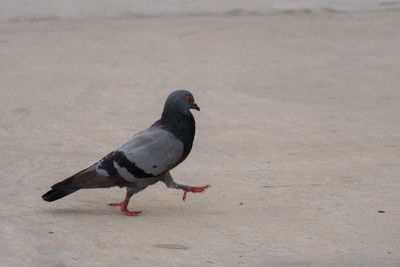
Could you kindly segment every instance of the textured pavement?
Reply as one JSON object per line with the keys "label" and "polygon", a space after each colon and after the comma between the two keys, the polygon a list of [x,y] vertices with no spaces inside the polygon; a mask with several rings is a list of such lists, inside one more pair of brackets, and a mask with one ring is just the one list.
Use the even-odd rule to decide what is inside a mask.
{"label": "textured pavement", "polygon": [[[146,18],[132,17],[108,19],[64,19],[0,23],[0,169],[0,266],[350,266],[400,266],[400,87],[400,12],[395,10],[363,12],[289,12],[259,16],[244,15]],[[129,208],[143,211],[139,217],[128,217],[105,204],[122,200],[126,191],[118,188],[80,191],[54,203],[45,203],[40,197],[53,184],[92,164],[159,117],[166,97],[174,89],[187,89],[193,92],[202,112],[193,111],[198,125],[193,151],[172,173],[177,182],[194,185],[212,184],[211,188],[201,194],[189,194],[186,202],[182,202],[182,193],[158,183],[133,197]]]}

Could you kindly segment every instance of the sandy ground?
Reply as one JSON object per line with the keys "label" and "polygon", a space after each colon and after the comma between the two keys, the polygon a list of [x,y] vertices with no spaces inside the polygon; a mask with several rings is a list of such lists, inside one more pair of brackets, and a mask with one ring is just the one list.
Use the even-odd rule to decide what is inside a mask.
{"label": "sandy ground", "polygon": [[[228,16],[50,20],[0,24],[0,147],[2,154],[0,161],[0,250],[1,266],[286,266],[400,266],[400,260],[400,87],[400,11],[376,11],[349,13],[323,12],[312,13],[298,12],[260,16]],[[202,110],[195,113],[198,129],[193,150],[187,160],[172,172],[177,182],[195,185],[212,184],[211,188],[203,194],[189,194],[185,203],[180,191],[168,189],[161,182],[136,195],[129,208],[144,211],[139,217],[128,217],[105,204],[122,200],[126,191],[118,188],[80,191],[54,203],[45,203],[40,197],[53,184],[96,161],[159,117],[165,97],[174,89],[190,89]]]}

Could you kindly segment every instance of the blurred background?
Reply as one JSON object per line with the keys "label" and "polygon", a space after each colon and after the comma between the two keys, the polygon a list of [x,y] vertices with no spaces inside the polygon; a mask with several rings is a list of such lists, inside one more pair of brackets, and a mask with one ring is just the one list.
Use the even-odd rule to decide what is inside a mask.
{"label": "blurred background", "polygon": [[[0,0],[0,202],[0,266],[341,266],[400,266],[400,186],[399,182],[400,166],[400,0],[346,0],[184,1],[106,0],[68,1],[40,0],[34,1]],[[139,217],[127,217],[106,204],[121,201],[126,192],[118,188],[80,191],[55,203],[46,203],[40,197],[50,186],[95,162],[159,118],[166,98],[175,89],[190,89],[202,111],[194,111],[197,127],[193,149],[188,158],[171,172],[176,181],[183,184],[213,186],[201,194],[189,194],[186,202],[182,202],[182,193],[157,184],[136,195],[130,202],[130,209],[143,211]]]}
{"label": "blurred background", "polygon": [[0,19],[4,21],[34,20],[41,19],[70,18],[104,17],[139,16],[182,15],[212,15],[235,14],[262,14],[288,10],[319,10],[324,9],[342,11],[355,11],[399,7],[400,2],[396,1],[374,0],[334,0],[330,1],[322,0],[252,0],[246,1],[234,0],[212,1],[208,0],[202,1],[169,0],[165,1],[155,0],[156,1],[136,0],[118,0],[114,1],[106,0],[88,0],[84,1],[72,0],[64,0],[60,1],[44,0],[35,1],[23,0],[1,0]]}

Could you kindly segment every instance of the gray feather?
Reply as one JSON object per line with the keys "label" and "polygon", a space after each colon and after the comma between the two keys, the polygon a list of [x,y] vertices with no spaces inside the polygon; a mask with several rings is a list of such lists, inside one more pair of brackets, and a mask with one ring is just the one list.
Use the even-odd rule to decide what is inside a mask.
{"label": "gray feather", "polygon": [[[153,126],[133,136],[119,148],[114,151],[123,153],[129,161],[144,172],[154,176],[158,176],[172,168],[178,163],[183,153],[184,147],[183,143],[179,140],[171,133],[156,126]],[[117,162],[114,161],[114,166],[120,176],[130,182],[137,182],[139,177],[136,177],[125,168],[120,166]],[[102,169],[98,169],[97,172],[101,173]]]}
{"label": "gray feather", "polygon": [[163,130],[158,127],[151,127],[138,133],[121,146],[118,150],[124,152],[129,161],[130,161],[145,172],[150,173],[156,176],[168,170],[178,162],[182,155],[184,147],[183,143],[177,139],[174,135],[167,131]]}

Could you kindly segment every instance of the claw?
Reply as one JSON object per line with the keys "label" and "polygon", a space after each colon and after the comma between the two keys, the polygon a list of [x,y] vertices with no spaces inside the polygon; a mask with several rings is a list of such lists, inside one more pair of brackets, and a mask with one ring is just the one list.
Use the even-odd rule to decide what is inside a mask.
{"label": "claw", "polygon": [[111,203],[107,205],[112,206],[120,206],[121,212],[123,212],[125,215],[130,216],[136,216],[142,212],[140,211],[129,211],[127,208],[127,203],[128,202],[124,201],[120,203]]}
{"label": "claw", "polygon": [[200,193],[204,191],[209,187],[211,186],[207,185],[206,186],[196,187],[190,187],[189,190],[184,190],[183,199],[184,202],[186,200],[186,196],[187,192],[198,193]]}
{"label": "claw", "polygon": [[124,214],[128,216],[136,216],[142,212],[140,211],[130,211],[127,210],[123,211]]}

